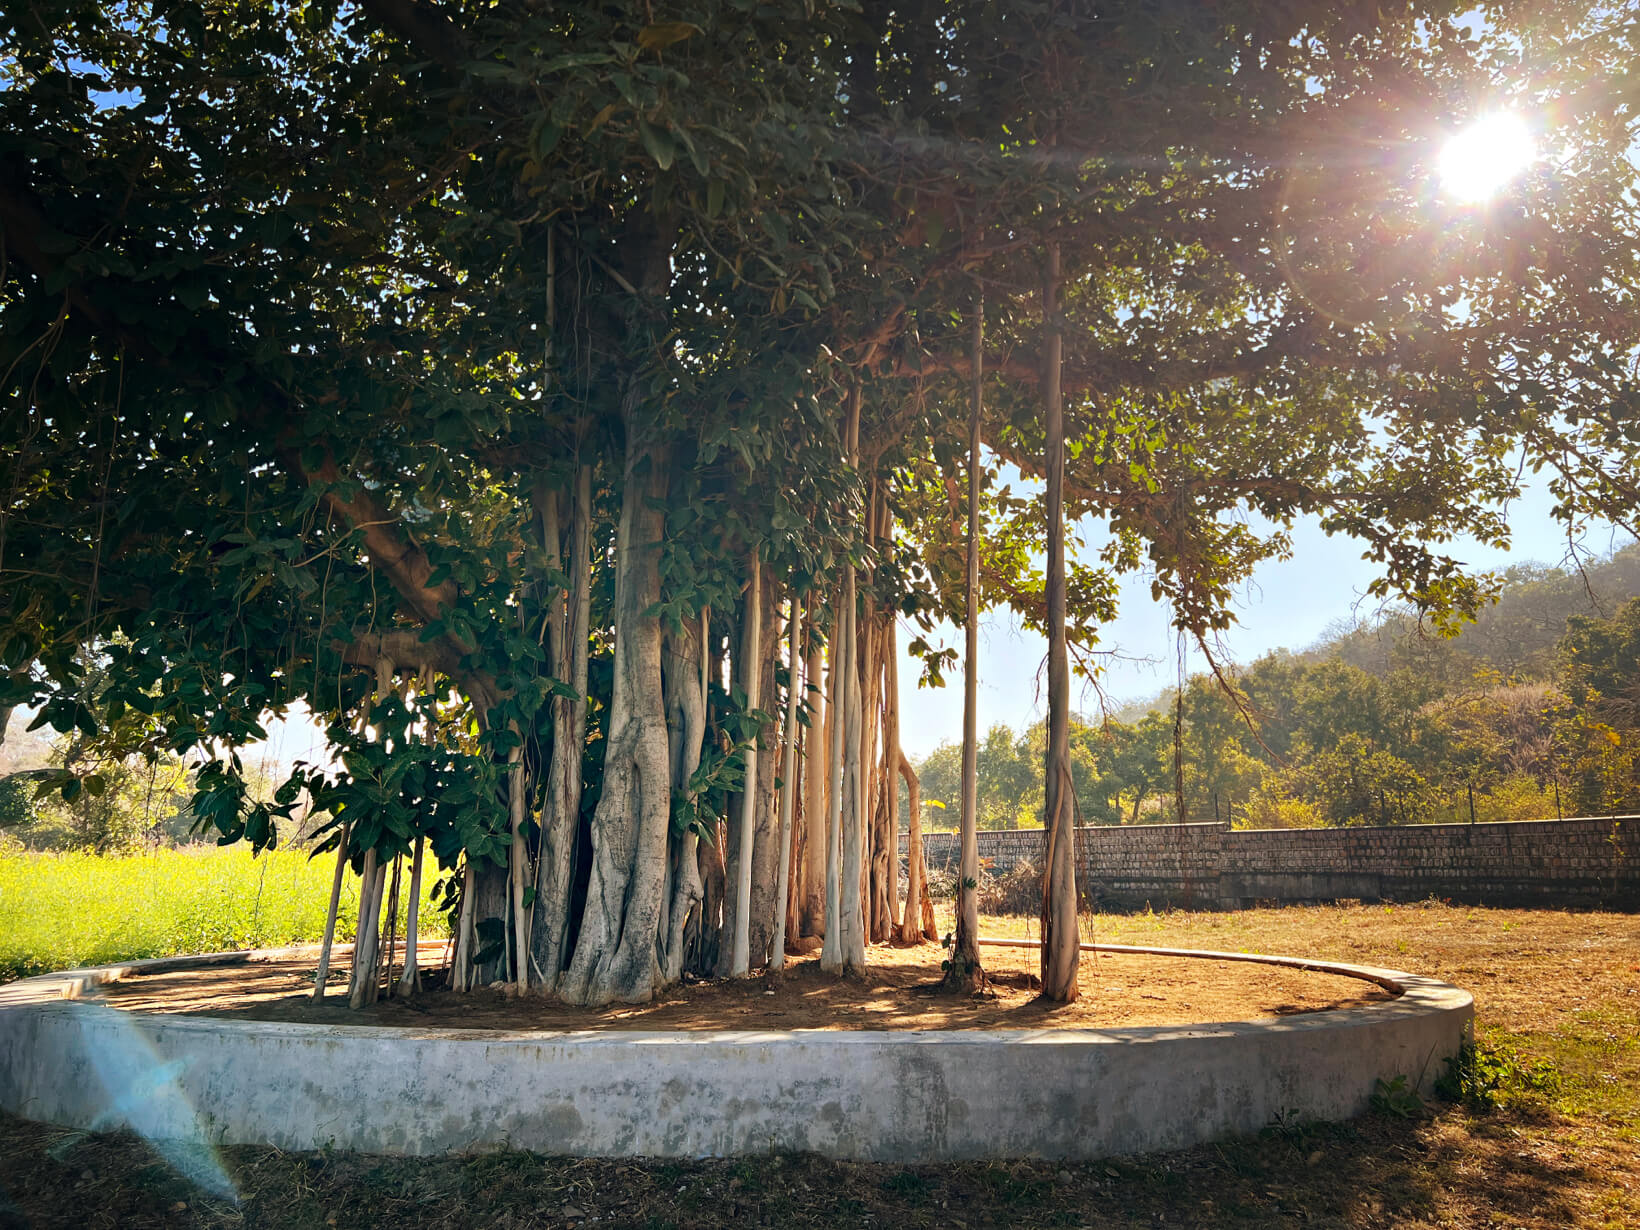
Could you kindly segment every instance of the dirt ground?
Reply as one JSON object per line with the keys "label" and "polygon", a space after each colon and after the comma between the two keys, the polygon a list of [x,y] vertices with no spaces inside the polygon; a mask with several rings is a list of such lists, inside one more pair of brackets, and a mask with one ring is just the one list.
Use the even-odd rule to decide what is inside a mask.
{"label": "dirt ground", "polygon": [[339,971],[324,1005],[309,1002],[315,971],[314,959],[284,959],[234,966],[134,976],[101,989],[102,1001],[135,1011],[200,1013],[239,1019],[504,1030],[535,1029],[592,1030],[978,1029],[1105,1028],[1245,1020],[1359,1006],[1391,997],[1377,985],[1343,976],[1242,962],[1082,953],[1079,1002],[1048,1007],[1037,1000],[1035,951],[986,947],[983,955],[992,986],[984,998],[937,994],[943,950],[930,944],[911,948],[872,946],[863,977],[842,979],[822,973],[815,955],[793,958],[784,973],[745,981],[692,983],[670,989],[650,1004],[583,1009],[536,997],[517,998],[492,990],[464,996],[432,990],[409,1001],[384,1001],[356,1013],[345,1006],[345,973]]}

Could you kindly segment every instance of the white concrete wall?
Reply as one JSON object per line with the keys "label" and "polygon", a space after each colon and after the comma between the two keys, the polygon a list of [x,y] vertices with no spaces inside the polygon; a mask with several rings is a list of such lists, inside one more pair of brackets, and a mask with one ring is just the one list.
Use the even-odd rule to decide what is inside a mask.
{"label": "white concrete wall", "polygon": [[0,989],[0,1108],[33,1119],[83,1129],[124,1125],[155,1138],[411,1154],[505,1147],[587,1156],[717,1156],[792,1151],[907,1163],[984,1158],[1084,1159],[1187,1145],[1262,1128],[1280,1112],[1318,1119],[1343,1119],[1365,1110],[1377,1079],[1404,1075],[1430,1083],[1470,1028],[1470,995],[1437,981],[1390,971],[1294,961],[1327,972],[1356,974],[1404,991],[1396,1000],[1374,1006],[1246,1023],[1091,1031],[516,1032],[296,1025],[133,1013],[69,998],[90,982],[118,976],[122,968],[33,979]]}

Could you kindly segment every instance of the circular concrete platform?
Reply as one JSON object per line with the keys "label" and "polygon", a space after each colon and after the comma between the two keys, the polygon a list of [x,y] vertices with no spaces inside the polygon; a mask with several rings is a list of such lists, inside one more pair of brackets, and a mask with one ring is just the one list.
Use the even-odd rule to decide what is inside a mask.
{"label": "circular concrete platform", "polygon": [[127,1126],[150,1138],[421,1155],[508,1147],[579,1156],[723,1156],[792,1151],[911,1164],[988,1158],[1077,1160],[1190,1145],[1263,1127],[1280,1116],[1335,1121],[1364,1111],[1379,1080],[1401,1076],[1426,1090],[1470,1032],[1474,1008],[1469,993],[1439,981],[1396,971],[1283,957],[1094,945],[1089,950],[1266,963],[1362,978],[1397,993],[1393,1000],[1363,1007],[1256,1021],[1098,1030],[686,1032],[502,1031],[330,1026],[131,1013],[81,999],[88,990],[128,974],[244,962],[264,954],[230,953],[124,964],[41,976],[0,987],[0,1110],[82,1130]]}

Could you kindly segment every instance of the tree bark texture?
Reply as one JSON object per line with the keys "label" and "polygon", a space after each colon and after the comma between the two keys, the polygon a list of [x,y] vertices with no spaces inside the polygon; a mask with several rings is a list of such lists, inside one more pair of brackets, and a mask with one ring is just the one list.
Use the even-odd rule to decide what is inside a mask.
{"label": "tree bark texture", "polygon": [[[591,573],[590,537],[592,468],[584,464],[577,469],[569,537],[569,592],[560,594],[550,608],[547,636],[548,659],[555,678],[573,688],[574,697],[556,696],[552,699],[553,738],[547,773],[546,797],[541,812],[541,834],[530,951],[533,981],[551,991],[569,962],[570,913],[576,880],[581,821],[582,763],[586,742]],[[557,493],[545,492],[540,500],[543,545],[551,567],[559,568],[561,556]]]}
{"label": "tree bark texture", "polygon": [[980,435],[983,404],[983,299],[975,305],[972,330],[973,363],[968,441],[968,528],[966,548],[966,584],[964,698],[960,817],[960,849],[955,932],[947,971],[947,984],[954,989],[971,993],[981,991],[986,983],[978,945],[977,758],[978,747],[977,720],[980,515],[981,475]]}
{"label": "tree bark texture", "polygon": [[697,867],[702,893],[700,904],[686,923],[685,938],[685,968],[697,976],[708,977],[715,973],[721,948],[723,907],[727,884],[726,868],[722,853],[726,840],[726,826],[720,822],[715,825],[712,840],[700,840],[697,845]]}
{"label": "tree bark texture", "polygon": [[781,655],[779,610],[765,571],[759,662],[759,694],[765,708],[776,713],[776,718],[760,732],[759,766],[755,794],[752,876],[749,923],[750,967],[754,970],[767,966],[776,929],[775,916],[779,901],[777,873],[780,862],[778,796],[776,785],[778,758],[778,714],[776,672]]}
{"label": "tree bark texture", "polygon": [[1069,754],[1069,680],[1066,619],[1066,577],[1063,487],[1065,462],[1064,426],[1061,390],[1062,346],[1059,319],[1060,250],[1056,241],[1047,244],[1047,264],[1043,295],[1043,313],[1046,336],[1043,384],[1048,515],[1046,596],[1048,633],[1048,723],[1045,774],[1045,825],[1046,847],[1041,922],[1042,943],[1040,965],[1043,999],[1067,1004],[1079,998],[1077,971],[1079,956],[1074,858],[1074,803]]}
{"label": "tree bark texture", "polygon": [[[744,753],[744,786],[731,803],[733,834],[727,856],[728,877],[735,890],[726,905],[725,926],[729,934],[729,948],[725,960],[720,961],[720,974],[732,978],[746,977],[749,971],[758,774],[758,738],[754,736]],[[736,679],[745,695],[748,711],[758,709],[760,701],[762,624],[761,579],[762,568],[754,550],[748,561],[746,595],[742,610],[740,649],[736,657]]]}
{"label": "tree bark texture", "polygon": [[[838,916],[843,972],[863,972],[865,958],[864,879],[864,784],[862,780],[863,726],[863,694],[860,670],[857,579],[853,562],[845,564],[843,616],[846,627],[842,681],[844,749],[841,830],[842,846],[840,876],[842,889]],[[848,464],[858,467],[862,393],[857,385],[850,395],[846,436]]]}
{"label": "tree bark texture", "polygon": [[[510,865],[497,864],[485,856],[472,863],[474,891],[472,924],[477,935],[469,956],[473,965],[468,988],[486,986],[505,980],[509,963],[511,876]],[[501,943],[491,943],[486,937],[494,935],[497,924],[500,928]]]}
{"label": "tree bark texture", "polygon": [[814,629],[811,611],[808,649],[805,666],[805,684],[812,708],[809,722],[803,733],[804,834],[801,918],[801,935],[818,938],[824,931],[826,893],[828,744],[826,732],[829,711],[822,679],[823,649]]}
{"label": "tree bark texture", "polygon": [[771,970],[779,970],[784,966],[787,934],[795,807],[797,791],[797,708],[801,688],[800,676],[802,616],[799,600],[794,593],[790,606],[787,701],[780,745],[782,752],[782,772],[779,792],[780,820],[778,839],[779,859],[776,877],[778,894],[775,912],[775,931],[770,943],[768,962]]}
{"label": "tree bark texture", "polygon": [[[706,727],[706,656],[704,642],[710,622],[709,612],[703,612],[693,635],[666,637],[663,661],[663,686],[665,690],[669,748],[673,789],[683,794],[699,766]],[[704,895],[699,869],[699,834],[693,828],[670,832],[669,853],[671,892],[664,943],[663,978],[668,985],[681,979],[686,959],[686,936],[691,916],[699,911]]]}
{"label": "tree bark texture", "polygon": [[822,933],[821,967],[828,972],[841,971],[843,965],[841,916],[842,902],[842,877],[841,868],[844,746],[843,681],[848,642],[848,621],[844,612],[845,590],[840,590],[835,601],[831,639],[827,649],[827,672],[826,771],[828,780],[825,837],[825,911]]}
{"label": "tree bark texture", "polygon": [[902,749],[897,768],[907,785],[909,814],[908,827],[907,875],[908,889],[898,939],[900,943],[909,945],[927,941],[937,942],[939,938],[927,883],[926,862],[920,818],[920,780]]}
{"label": "tree bark texture", "polygon": [[345,820],[341,826],[332,886],[328,905],[326,927],[315,978],[315,987],[311,998],[316,1004],[323,1001],[328,980],[342,884],[349,857],[349,843],[351,824]]}
{"label": "tree bark texture", "polygon": [[602,793],[592,820],[592,868],[575,955],[560,985],[561,997],[572,1004],[597,1005],[617,1000],[641,1002],[651,998],[662,974],[655,941],[664,892],[671,785],[661,671],[661,631],[658,618],[649,612],[661,598],[659,557],[664,528],[662,509],[668,490],[668,457],[664,448],[649,439],[638,406],[639,384],[634,376],[623,394],[627,452],[617,544],[613,676]]}
{"label": "tree bark texture", "polygon": [[527,816],[527,800],[526,775],[521,734],[514,726],[521,743],[510,749],[507,782],[509,813],[509,913],[512,926],[507,940],[512,944],[510,976],[520,989],[529,986],[530,911],[525,902],[526,881],[532,878],[524,826]]}
{"label": "tree bark texture", "polygon": [[380,863],[373,847],[365,852],[362,864],[359,912],[355,938],[349,992],[349,1007],[356,1009],[371,1001],[369,988],[375,974],[384,865]]}
{"label": "tree bark texture", "polygon": [[421,990],[418,950],[419,932],[419,906],[421,891],[425,839],[419,835],[415,842],[413,851],[405,929],[405,957],[402,973],[394,992],[397,996],[407,997]]}
{"label": "tree bark texture", "polygon": [[[401,856],[392,859],[392,874],[388,893],[385,920],[386,940],[380,964],[390,992],[392,987],[393,967],[397,937],[397,920],[402,876],[403,860]],[[373,979],[369,997],[372,1002],[379,999],[381,981]]]}
{"label": "tree bark texture", "polygon": [[899,928],[898,855],[899,791],[899,766],[900,758],[897,652],[897,641],[894,614],[891,609],[884,617],[880,633],[882,674],[882,753],[878,792],[877,831],[873,849],[873,917],[872,938],[874,942],[890,942]]}
{"label": "tree bark texture", "polygon": [[846,565],[844,615],[847,631],[844,641],[844,666],[841,683],[844,700],[842,725],[844,738],[841,796],[841,828],[840,907],[838,917],[843,972],[857,972],[864,968],[865,933],[863,912],[864,792],[861,757],[863,739],[861,715],[862,697],[857,658],[856,580],[853,565]]}

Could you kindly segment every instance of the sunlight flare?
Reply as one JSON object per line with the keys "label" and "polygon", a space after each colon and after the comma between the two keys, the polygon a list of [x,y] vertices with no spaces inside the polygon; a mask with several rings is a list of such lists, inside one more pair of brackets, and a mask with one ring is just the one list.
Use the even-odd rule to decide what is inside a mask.
{"label": "sunlight flare", "polygon": [[1438,164],[1440,179],[1446,191],[1459,200],[1475,202],[1489,198],[1529,165],[1535,157],[1535,145],[1529,128],[1521,118],[1513,114],[1499,113],[1478,120],[1451,137],[1442,148]]}

